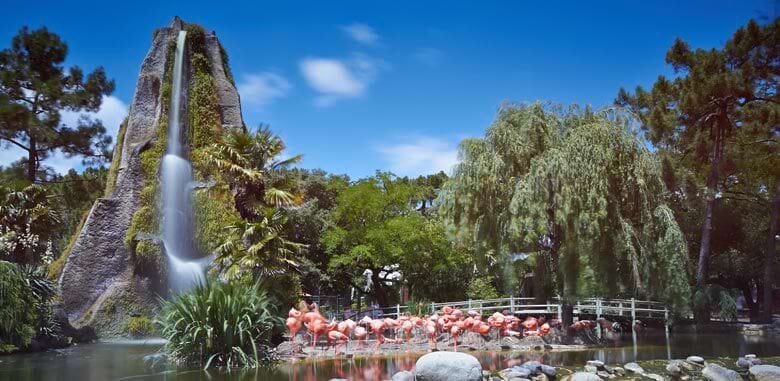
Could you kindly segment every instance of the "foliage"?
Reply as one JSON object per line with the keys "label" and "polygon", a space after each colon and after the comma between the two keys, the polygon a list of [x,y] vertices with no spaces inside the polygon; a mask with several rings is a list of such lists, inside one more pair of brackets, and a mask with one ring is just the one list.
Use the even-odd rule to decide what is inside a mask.
{"label": "foliage", "polygon": [[493,285],[493,277],[486,275],[488,276],[474,277],[468,285],[466,293],[469,299],[483,300],[486,299],[495,299],[499,297],[499,293]]}
{"label": "foliage", "polygon": [[151,319],[147,316],[133,316],[128,319],[125,326],[125,332],[132,337],[136,338],[147,337],[153,335],[156,331],[153,323]]}
{"label": "foliage", "polygon": [[321,239],[330,257],[328,269],[329,274],[334,277],[344,276],[347,283],[356,289],[363,291],[366,287],[365,270],[371,271],[369,293],[382,305],[390,305],[391,290],[398,285],[400,276],[415,298],[452,298],[458,296],[459,285],[470,276],[471,260],[464,252],[453,248],[450,241],[446,239],[442,225],[438,220],[426,218],[415,210],[415,201],[420,197],[421,189],[417,185],[386,173],[379,173],[374,177],[358,181],[342,192],[331,215],[332,224],[326,227]]}
{"label": "foliage", "polygon": [[14,190],[0,185],[0,258],[19,263],[36,264],[42,261],[48,263],[53,259],[52,246],[52,240],[57,229],[61,222],[61,217],[57,209],[52,205],[53,197],[50,191],[40,185],[30,185],[20,190]]}
{"label": "foliage", "polygon": [[[675,77],[670,79],[660,75],[650,92],[638,86],[633,94],[621,89],[616,100],[617,104],[629,107],[640,117],[642,127],[650,141],[682,169],[688,188],[673,189],[688,204],[699,200],[701,210],[697,226],[700,230],[698,249],[697,288],[702,289],[710,279],[709,267],[713,250],[713,225],[718,205],[724,197],[765,205],[769,204],[767,190],[780,189],[780,156],[777,152],[777,136],[780,131],[780,96],[777,92],[780,63],[777,58],[780,53],[780,17],[762,26],[753,20],[737,30],[721,49],[692,49],[687,42],[677,39],[666,55],[666,62],[674,67]],[[768,231],[769,243],[765,249],[767,268],[771,268],[776,248],[772,233]],[[763,282],[769,284],[773,282],[772,271],[767,270]],[[765,295],[766,310],[771,312],[771,292]],[[706,319],[707,315],[697,309],[698,319]],[[686,208],[675,208],[678,215],[686,212]]]}
{"label": "foliage", "polygon": [[46,278],[45,271],[41,268],[27,265],[21,266],[5,261],[0,261],[0,354],[4,351],[13,351],[27,347],[35,336],[56,336],[57,324],[52,320],[51,300],[56,293],[54,284]]}
{"label": "foliage", "polygon": [[253,367],[261,364],[262,346],[269,343],[270,335],[274,327],[281,324],[281,319],[275,316],[275,309],[258,282],[248,286],[239,282],[220,283],[208,281],[203,284],[198,285],[189,293],[178,295],[172,300],[162,300],[162,311],[157,320],[161,327],[162,335],[169,341],[166,345],[169,354],[179,362],[204,365],[207,369],[210,365],[233,367]]}
{"label": "foliage", "polygon": [[283,234],[283,230],[286,218],[278,209],[268,208],[263,216],[254,221],[239,220],[225,228],[223,241],[220,246],[216,248],[217,257],[215,261],[221,268],[222,273],[229,279],[235,279],[248,271],[264,276],[277,274],[294,269],[297,265],[294,255],[302,249],[302,245],[288,240]]}
{"label": "foliage", "polygon": [[[565,299],[594,294],[627,294],[662,298],[681,311],[685,309],[690,295],[687,280],[687,253],[684,238],[663,199],[665,193],[658,162],[628,129],[629,120],[615,113],[571,110],[565,112],[538,104],[503,107],[484,139],[470,139],[461,143],[460,151],[462,160],[440,197],[440,209],[456,235],[466,242],[471,240],[479,252],[488,252],[486,262],[496,267],[512,260],[512,252],[545,250],[550,257],[558,291]],[[670,282],[679,288],[667,291]]]}
{"label": "foliage", "polygon": [[106,197],[112,197],[116,182],[118,173],[121,162],[123,146],[128,123],[128,117],[126,117],[120,125],[117,135],[117,141],[114,147],[111,163],[108,172],[108,176],[106,180],[106,185],[104,195]]}
{"label": "foliage", "polygon": [[82,117],[75,126],[67,126],[61,123],[60,111],[84,111],[97,112],[104,96],[109,95],[114,89],[114,80],[108,80],[102,66],[86,76],[79,67],[74,66],[66,70],[63,64],[66,58],[68,47],[59,36],[43,28],[31,31],[24,26],[12,40],[10,47],[0,51],[0,139],[7,145],[13,145],[27,152],[27,166],[26,177],[30,182],[38,179],[40,162],[48,157],[56,149],[68,156],[81,156],[94,162],[101,162],[105,160],[111,139],[100,121]]}

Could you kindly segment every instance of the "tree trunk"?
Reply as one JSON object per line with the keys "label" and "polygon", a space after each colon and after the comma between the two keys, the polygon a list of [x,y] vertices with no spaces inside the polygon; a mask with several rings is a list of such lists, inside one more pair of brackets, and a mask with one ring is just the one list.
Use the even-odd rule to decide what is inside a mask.
{"label": "tree trunk", "polygon": [[[710,172],[707,181],[707,186],[705,200],[704,220],[702,226],[701,242],[700,247],[698,262],[696,282],[696,288],[697,292],[704,292],[705,285],[707,280],[708,266],[711,244],[712,222],[714,209],[716,201],[716,193],[718,192],[719,168],[719,164],[722,153],[722,130],[720,126],[716,126],[715,147],[712,156]],[[710,320],[709,306],[695,306],[695,317],[697,322],[705,322]]]}
{"label": "tree trunk", "polygon": [[373,271],[372,277],[373,287],[373,293],[376,299],[376,301],[381,307],[385,307],[389,306],[389,296],[387,292],[387,287],[379,277],[379,272],[382,270],[378,269]]}
{"label": "tree trunk", "polygon": [[757,322],[759,317],[760,304],[756,301],[753,300],[751,286],[748,282],[748,284],[743,284],[739,287],[742,292],[744,298],[745,298],[748,309],[749,317],[751,322]]}
{"label": "tree trunk", "polygon": [[28,160],[27,167],[27,179],[31,182],[35,182],[36,178],[37,166],[37,151],[36,153],[37,146],[36,142],[34,138],[30,137],[29,142]]}
{"label": "tree trunk", "polygon": [[776,185],[775,194],[770,213],[770,227],[764,267],[764,282],[763,303],[764,307],[763,320],[768,323],[772,323],[773,303],[773,282],[775,266],[774,267],[775,259],[776,236],[778,233],[778,220],[780,217],[780,177],[776,178]]}

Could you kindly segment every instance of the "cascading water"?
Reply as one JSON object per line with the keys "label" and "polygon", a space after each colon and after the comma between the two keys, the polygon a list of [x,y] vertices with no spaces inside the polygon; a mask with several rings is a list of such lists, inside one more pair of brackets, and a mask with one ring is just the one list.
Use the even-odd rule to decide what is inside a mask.
{"label": "cascading water", "polygon": [[186,32],[180,31],[177,38],[176,52],[173,70],[173,77],[166,153],[162,160],[161,169],[162,197],[162,238],[169,265],[169,281],[171,289],[177,292],[185,291],[198,282],[204,279],[205,260],[198,260],[193,257],[196,251],[193,244],[193,213],[191,196],[192,192],[192,169],[189,161],[183,157],[180,112],[182,92],[182,77]]}

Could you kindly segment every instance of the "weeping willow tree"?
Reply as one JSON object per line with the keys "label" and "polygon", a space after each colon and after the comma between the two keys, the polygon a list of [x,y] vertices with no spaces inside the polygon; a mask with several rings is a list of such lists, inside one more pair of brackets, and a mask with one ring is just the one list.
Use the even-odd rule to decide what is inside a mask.
{"label": "weeping willow tree", "polygon": [[567,111],[538,104],[503,107],[484,138],[465,140],[460,147],[461,163],[456,167],[452,179],[440,196],[440,208],[458,238],[472,241],[491,271],[500,272],[518,251],[535,253],[535,275],[548,281],[555,293],[564,297],[564,318],[571,319],[571,303],[578,298],[594,295],[647,297],[666,301],[678,311],[686,311],[690,297],[686,243],[670,209],[664,203],[665,190],[658,161],[629,129],[630,120],[615,112]]}

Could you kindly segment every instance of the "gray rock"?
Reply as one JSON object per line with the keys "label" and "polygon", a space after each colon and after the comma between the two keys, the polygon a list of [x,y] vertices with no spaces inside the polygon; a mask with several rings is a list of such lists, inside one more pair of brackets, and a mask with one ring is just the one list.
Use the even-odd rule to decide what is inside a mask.
{"label": "gray rock", "polygon": [[603,369],[607,372],[611,374],[615,373],[614,368],[608,365],[604,365]]}
{"label": "gray rock", "polygon": [[780,381],[780,367],[771,365],[755,365],[750,368],[749,373],[752,379],[756,381]]}
{"label": "gray rock", "polygon": [[630,362],[624,365],[625,370],[633,373],[640,374],[644,374],[645,370],[638,364],[634,362]]}
{"label": "gray rock", "polygon": [[527,369],[534,375],[537,375],[541,373],[541,363],[537,361],[527,361],[520,366]]}
{"label": "gray rock", "polygon": [[757,357],[755,354],[748,354],[743,357],[749,360],[758,358]]}
{"label": "gray rock", "polygon": [[682,375],[682,370],[680,365],[678,362],[672,361],[667,364],[666,369],[666,373],[673,377],[678,377]]}
{"label": "gray rock", "polygon": [[405,371],[400,371],[394,374],[391,379],[393,381],[414,381],[415,379],[414,375],[412,372],[404,370]]}
{"label": "gray rock", "polygon": [[741,357],[736,361],[735,365],[740,368],[746,369],[751,367],[752,366],[751,361],[745,358]]}
{"label": "gray rock", "polygon": [[545,375],[550,378],[555,378],[557,375],[557,371],[555,367],[543,364],[542,364],[540,368],[541,373]]}
{"label": "gray rock", "polygon": [[737,372],[719,365],[710,363],[706,365],[702,371],[702,376],[708,380],[713,381],[741,381],[741,378]]}
{"label": "gray rock", "polygon": [[643,375],[645,377],[651,379],[655,381],[665,381],[664,377],[660,375],[652,373],[647,373]]}
{"label": "gray rock", "polygon": [[590,365],[600,369],[604,367],[604,362],[597,360],[590,360],[586,362],[586,365]]}
{"label": "gray rock", "polygon": [[520,378],[525,378],[529,375],[527,374],[521,374],[520,372],[513,370],[515,369],[510,368],[500,372],[501,376],[505,379]]}
{"label": "gray rock", "polygon": [[512,368],[510,368],[512,371],[519,375],[518,377],[521,377],[526,378],[530,377],[532,373],[530,369],[520,366],[515,366]]}
{"label": "gray rock", "polygon": [[[133,266],[131,250],[125,246],[124,240],[134,214],[140,205],[140,193],[145,180],[139,156],[156,140],[158,123],[162,111],[161,94],[169,44],[185,25],[177,16],[168,27],[158,29],[154,34],[152,45],[142,63],[130,109],[122,145],[115,150],[119,163],[115,185],[112,194],[95,202],[65,262],[59,281],[63,307],[74,327],[93,326],[101,337],[123,333],[127,317],[134,315],[152,315],[157,307],[157,296],[166,290],[166,279],[159,279],[166,269],[153,273],[139,273]],[[240,104],[235,86],[227,80],[221,57],[219,42],[214,34],[206,34],[206,46],[217,85],[222,123],[242,127]]]}
{"label": "gray rock", "polygon": [[626,372],[624,368],[620,367],[614,367],[610,368],[613,370],[610,372],[618,375],[621,376],[625,375]]}
{"label": "gray rock", "polygon": [[698,356],[690,356],[686,358],[686,361],[690,363],[703,366],[704,364],[704,360],[702,357]]}
{"label": "gray rock", "polygon": [[527,378],[515,377],[507,379],[510,381],[532,381]]}
{"label": "gray rock", "polygon": [[594,373],[594,374],[598,372],[598,368],[592,365],[585,365],[584,367],[584,371],[590,373]]}
{"label": "gray rock", "polygon": [[597,376],[598,376],[603,379],[607,379],[616,378],[614,375],[602,370],[603,371],[598,371],[596,372]]}
{"label": "gray rock", "polygon": [[747,359],[750,361],[751,366],[760,365],[762,365],[762,361],[758,358]]}
{"label": "gray rock", "polygon": [[603,381],[597,375],[593,373],[583,372],[576,372],[569,377],[569,381]]}
{"label": "gray rock", "polygon": [[518,345],[523,347],[527,347],[531,348],[535,350],[543,350],[546,344],[543,338],[538,336],[528,336],[519,340]]}
{"label": "gray rock", "polygon": [[433,352],[422,356],[417,361],[415,367],[417,381],[480,381],[482,378],[482,368],[477,358],[471,355],[459,352]]}

